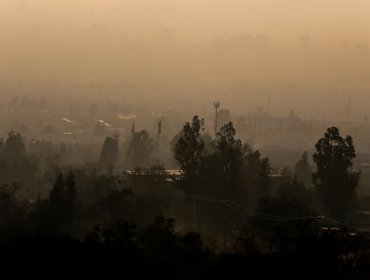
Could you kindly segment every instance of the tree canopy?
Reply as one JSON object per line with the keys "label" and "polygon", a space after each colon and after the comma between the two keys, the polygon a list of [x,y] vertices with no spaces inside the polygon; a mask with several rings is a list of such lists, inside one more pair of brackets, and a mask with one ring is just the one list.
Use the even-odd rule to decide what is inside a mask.
{"label": "tree canopy", "polygon": [[312,177],[312,169],[308,161],[308,155],[306,150],[302,155],[302,157],[296,164],[294,170],[294,175],[298,181],[302,183],[307,187],[311,185]]}
{"label": "tree canopy", "polygon": [[201,134],[204,128],[204,120],[199,118],[198,116],[194,116],[192,122],[193,123],[186,123],[183,128],[181,135],[175,145],[174,154],[175,159],[178,161],[181,167],[185,172],[187,176],[191,177],[194,175],[199,173],[199,170],[205,155],[205,145],[203,140]]}
{"label": "tree canopy", "polygon": [[154,144],[152,139],[149,134],[146,130],[141,130],[141,131],[133,133],[131,141],[129,145],[128,153],[127,155],[132,167],[136,168],[140,167],[143,168],[147,168],[153,164],[153,160]]}
{"label": "tree canopy", "polygon": [[353,167],[353,160],[356,156],[355,149],[352,138],[349,134],[344,139],[340,134],[338,127],[328,128],[323,138],[319,139],[315,146],[317,151],[313,154],[313,159],[316,164],[317,169],[313,174],[313,182],[321,197],[325,208],[330,215],[334,218],[344,220],[346,213],[351,207],[351,203],[354,198],[354,192],[359,182],[360,171],[354,170]]}
{"label": "tree canopy", "polygon": [[116,163],[118,156],[118,139],[117,135],[115,135],[111,137],[106,137],[105,141],[102,148],[100,158],[100,164],[105,168],[112,166]]}

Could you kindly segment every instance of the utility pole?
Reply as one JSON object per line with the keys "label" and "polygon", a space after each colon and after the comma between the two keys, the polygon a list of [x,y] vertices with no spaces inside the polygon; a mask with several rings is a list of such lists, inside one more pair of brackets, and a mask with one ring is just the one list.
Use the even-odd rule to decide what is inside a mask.
{"label": "utility pole", "polygon": [[220,107],[220,103],[219,101],[215,101],[213,104],[215,109],[216,114],[215,115],[215,137],[216,137],[218,129],[218,110]]}
{"label": "utility pole", "polygon": [[349,96],[348,100],[347,109],[347,117],[349,123],[350,120],[350,112],[351,100]]}
{"label": "utility pole", "polygon": [[158,149],[157,151],[158,155],[158,159],[160,158],[161,146],[161,142],[162,126],[162,122],[161,119],[158,123],[158,145],[157,149]]}

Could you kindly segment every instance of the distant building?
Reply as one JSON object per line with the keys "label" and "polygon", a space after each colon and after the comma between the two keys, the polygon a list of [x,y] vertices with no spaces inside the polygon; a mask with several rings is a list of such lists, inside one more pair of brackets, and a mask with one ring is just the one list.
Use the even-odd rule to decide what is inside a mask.
{"label": "distant building", "polygon": [[162,170],[146,169],[138,169],[134,170],[124,170],[123,172],[126,176],[130,177],[132,176],[137,177],[135,176],[146,177],[151,177],[158,176],[165,177],[167,182],[168,180],[169,182],[182,180],[184,178],[184,174],[183,170],[178,169],[170,170],[166,169]]}

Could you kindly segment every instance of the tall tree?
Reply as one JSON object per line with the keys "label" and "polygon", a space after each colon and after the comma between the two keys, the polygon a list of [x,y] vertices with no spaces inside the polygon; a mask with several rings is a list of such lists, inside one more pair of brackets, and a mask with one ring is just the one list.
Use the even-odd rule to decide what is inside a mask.
{"label": "tall tree", "polygon": [[26,149],[21,134],[12,131],[8,133],[8,137],[5,143],[5,145],[3,151],[3,156],[6,158],[13,160],[17,160],[22,159],[25,157]]}
{"label": "tall tree", "polygon": [[187,177],[190,178],[199,173],[201,165],[206,153],[205,148],[205,144],[202,138],[201,132],[204,130],[204,120],[199,118],[198,116],[194,116],[192,122],[192,123],[187,122],[184,126],[180,136],[175,145],[174,152],[175,159],[177,160],[181,167],[185,172]]}
{"label": "tall tree", "polygon": [[227,180],[227,183],[232,185],[233,188],[236,188],[236,184],[238,179],[240,169],[242,164],[243,156],[242,145],[240,140],[235,138],[236,132],[235,128],[233,126],[232,122],[229,122],[221,127],[216,136],[215,143],[216,149],[219,155],[220,162],[223,174]]}
{"label": "tall tree", "polygon": [[49,194],[49,198],[45,200],[39,200],[36,206],[35,218],[38,224],[38,228],[39,234],[49,236],[56,236],[70,234],[73,230],[73,225],[76,207],[76,192],[74,174],[70,171],[66,177],[61,172],[58,176]]}
{"label": "tall tree", "polygon": [[115,135],[111,137],[106,137],[101,153],[100,158],[100,164],[105,168],[112,166],[116,163],[118,156],[118,135]]}
{"label": "tall tree", "polygon": [[60,173],[57,178],[56,182],[55,182],[53,187],[49,195],[49,201],[50,203],[59,207],[64,204],[64,187],[65,183],[64,181],[64,177],[62,173]]}
{"label": "tall tree", "polygon": [[305,151],[302,156],[302,157],[296,164],[294,170],[294,175],[296,179],[307,187],[311,185],[312,177],[312,169],[308,161],[308,156],[307,151]]}
{"label": "tall tree", "polygon": [[132,166],[135,168],[140,167],[144,167],[146,168],[152,165],[153,161],[153,156],[154,146],[153,141],[149,134],[146,130],[141,130],[141,131],[133,133],[131,141],[129,145],[128,156]]}
{"label": "tall tree", "polygon": [[4,185],[0,186],[0,231],[3,233],[10,230],[15,229],[17,225],[18,225],[26,221],[22,220],[28,216],[24,215],[24,209],[17,199],[16,197],[16,193],[21,186],[14,184],[12,185]]}
{"label": "tall tree", "polygon": [[359,182],[360,171],[353,170],[353,160],[356,156],[355,149],[353,143],[352,137],[348,135],[344,138],[340,136],[340,130],[336,127],[332,127],[327,129],[324,137],[319,140],[316,145],[316,151],[313,156],[313,159],[318,169],[313,174],[313,182],[321,197],[325,208],[331,217],[342,220],[346,218],[346,215],[351,206],[354,199],[355,190]]}
{"label": "tall tree", "polygon": [[67,208],[69,208],[70,212],[73,212],[75,206],[76,200],[76,195],[77,197],[76,190],[76,185],[74,176],[72,172],[69,172],[65,180],[65,193],[64,191],[65,200]]}
{"label": "tall tree", "polygon": [[2,148],[0,151],[0,166],[3,168],[0,168],[0,182],[3,183],[16,182],[24,186],[17,195],[21,196],[27,193],[32,193],[34,189],[34,184],[37,184],[37,179],[36,177],[38,161],[34,156],[27,155],[26,148],[21,134],[12,131],[8,133],[8,136],[5,142],[0,141],[0,145]]}
{"label": "tall tree", "polygon": [[268,195],[268,192],[271,181],[270,175],[271,173],[271,167],[268,157],[263,158],[258,150],[254,152],[248,145],[244,145],[243,150],[243,163],[241,168],[240,177],[240,181],[241,187],[239,198],[238,200],[247,203],[252,207],[256,207],[258,200]]}

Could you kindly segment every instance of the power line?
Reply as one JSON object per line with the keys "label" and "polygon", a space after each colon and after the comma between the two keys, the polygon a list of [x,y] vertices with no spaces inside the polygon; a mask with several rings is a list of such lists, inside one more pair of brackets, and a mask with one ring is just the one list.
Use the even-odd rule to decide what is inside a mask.
{"label": "power line", "polygon": [[298,217],[284,216],[280,216],[272,215],[252,210],[241,206],[235,202],[230,200],[223,200],[215,198],[199,195],[187,195],[201,201],[218,202],[223,204],[236,211],[240,213],[247,214],[251,214],[257,218],[269,220],[280,221],[296,220],[313,219],[322,219],[325,217],[321,216],[306,216]]}
{"label": "power line", "polygon": [[217,202],[221,203],[238,212],[244,214],[253,214],[254,218],[262,220],[277,221],[288,221],[311,220],[318,220],[330,222],[334,224],[344,226],[348,228],[356,230],[360,232],[365,232],[370,233],[370,230],[362,228],[349,225],[331,218],[323,216],[299,216],[295,217],[287,216],[282,216],[272,215],[260,212],[243,207],[237,203],[231,200],[224,200],[210,197],[202,195],[185,195],[191,197],[192,197],[200,201]]}
{"label": "power line", "polygon": [[330,223],[343,226],[357,231],[362,232],[370,233],[370,230],[358,227],[352,226],[336,220],[329,217],[321,216],[298,216],[294,217],[290,216],[283,216],[273,215],[257,211],[243,207],[239,204],[234,201],[230,200],[225,200],[207,196],[194,194],[189,194],[184,197],[191,197],[199,201],[212,202],[220,203],[226,206],[234,211],[244,215],[251,215],[255,218],[261,220],[281,222],[288,221],[313,220],[330,222]]}

